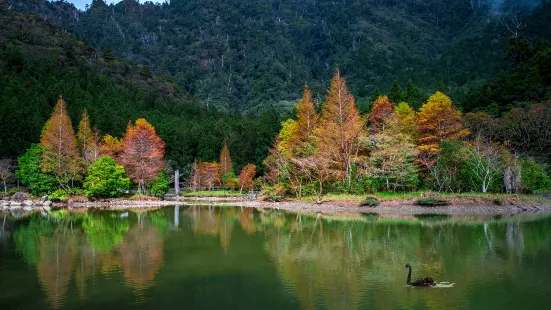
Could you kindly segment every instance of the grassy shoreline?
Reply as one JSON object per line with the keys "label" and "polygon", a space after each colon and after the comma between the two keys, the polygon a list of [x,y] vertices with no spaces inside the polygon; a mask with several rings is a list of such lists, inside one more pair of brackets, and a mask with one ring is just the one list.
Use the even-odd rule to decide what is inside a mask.
{"label": "grassy shoreline", "polygon": [[[551,199],[542,195],[526,194],[481,193],[474,192],[458,193],[441,193],[416,191],[417,192],[381,192],[374,194],[383,205],[390,205],[394,203],[412,203],[417,199],[421,197],[436,197],[447,200],[453,205],[461,204],[464,205],[501,205],[528,204],[532,203],[541,204],[551,204]],[[330,193],[322,197],[322,202],[341,203],[349,205],[356,203],[359,204],[367,195],[349,194],[334,194]],[[289,197],[285,199],[288,201],[293,201],[307,203],[316,203],[316,196],[304,196],[302,197]]]}
{"label": "grassy shoreline", "polygon": [[240,192],[239,191],[229,190],[215,190],[211,191],[196,191],[182,192],[180,193],[180,197],[237,197],[241,196]]}

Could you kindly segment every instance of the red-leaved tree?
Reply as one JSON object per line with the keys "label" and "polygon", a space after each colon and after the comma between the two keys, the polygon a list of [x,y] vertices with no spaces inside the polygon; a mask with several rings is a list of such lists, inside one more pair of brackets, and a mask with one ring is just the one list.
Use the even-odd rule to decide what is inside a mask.
{"label": "red-leaved tree", "polygon": [[136,121],[134,126],[128,126],[127,131],[123,139],[123,150],[120,156],[120,160],[127,172],[129,177],[138,184],[139,193],[143,193],[147,182],[153,180],[160,169],[164,168],[164,159],[165,143],[155,134],[155,128],[144,119],[141,118]]}
{"label": "red-leaved tree", "polygon": [[251,190],[254,177],[256,173],[256,166],[253,164],[249,163],[242,169],[238,178],[239,182],[241,185],[241,190],[240,190],[242,193],[243,188],[248,188],[246,189]]}

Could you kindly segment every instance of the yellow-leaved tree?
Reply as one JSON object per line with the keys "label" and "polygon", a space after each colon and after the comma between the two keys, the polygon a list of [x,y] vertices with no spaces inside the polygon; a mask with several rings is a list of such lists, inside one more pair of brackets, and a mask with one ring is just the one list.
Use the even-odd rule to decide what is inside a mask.
{"label": "yellow-leaved tree", "polygon": [[460,111],[453,107],[451,99],[442,92],[438,91],[430,97],[427,103],[422,106],[417,114],[418,142],[418,148],[422,156],[429,159],[436,157],[440,152],[440,145],[442,141],[451,141],[459,139],[469,135],[469,130],[464,127],[462,115]]}

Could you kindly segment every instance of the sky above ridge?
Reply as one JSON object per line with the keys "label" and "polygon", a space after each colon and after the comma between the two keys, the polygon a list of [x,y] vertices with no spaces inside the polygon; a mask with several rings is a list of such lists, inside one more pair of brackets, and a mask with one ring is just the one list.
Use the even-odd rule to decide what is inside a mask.
{"label": "sky above ridge", "polygon": [[[77,8],[81,10],[85,10],[86,6],[87,3],[88,5],[92,3],[92,0],[66,0],[66,2],[73,3]],[[117,3],[121,1],[122,0],[104,0],[105,2],[109,4],[112,3]],[[163,0],[154,0],[151,2],[163,2]],[[142,0],[141,3],[146,2],[145,0]],[[49,1],[55,2],[55,0],[51,0]]]}

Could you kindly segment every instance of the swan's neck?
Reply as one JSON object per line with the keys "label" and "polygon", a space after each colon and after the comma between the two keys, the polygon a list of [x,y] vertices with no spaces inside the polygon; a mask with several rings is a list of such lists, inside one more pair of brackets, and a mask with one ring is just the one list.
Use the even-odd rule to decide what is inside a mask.
{"label": "swan's neck", "polygon": [[409,270],[406,284],[409,285],[411,284],[411,275],[412,269],[410,265],[408,268]]}

